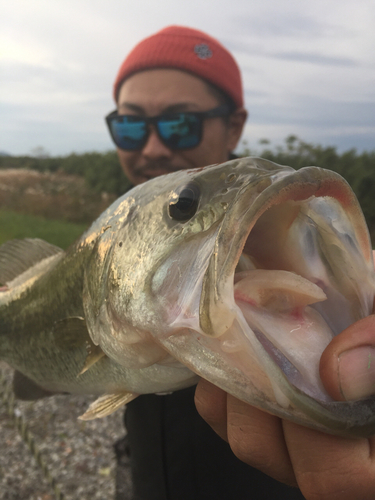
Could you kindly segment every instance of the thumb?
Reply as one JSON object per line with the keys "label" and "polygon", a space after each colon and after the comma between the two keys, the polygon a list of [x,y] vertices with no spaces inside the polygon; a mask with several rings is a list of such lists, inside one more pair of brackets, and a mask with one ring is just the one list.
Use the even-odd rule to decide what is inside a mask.
{"label": "thumb", "polygon": [[320,362],[320,375],[323,385],[332,398],[339,401],[358,400],[375,394],[375,315],[371,315],[355,323],[346,329],[334,338],[322,354]]}

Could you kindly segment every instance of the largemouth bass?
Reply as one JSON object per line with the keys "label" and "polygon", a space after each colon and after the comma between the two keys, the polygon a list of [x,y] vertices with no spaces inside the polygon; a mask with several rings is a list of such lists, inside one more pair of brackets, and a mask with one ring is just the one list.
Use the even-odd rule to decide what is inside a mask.
{"label": "largemouth bass", "polygon": [[0,294],[0,357],[16,369],[15,390],[20,397],[38,397],[50,392],[91,393],[101,396],[81,418],[93,418],[107,415],[139,394],[169,392],[195,384],[199,376],[203,377],[240,399],[274,414],[323,431],[342,435],[367,436],[375,433],[375,399],[350,403],[332,401],[319,379],[319,361],[322,352],[333,337],[351,324],[372,313],[375,285],[371,246],[366,224],[359,205],[349,185],[337,173],[310,166],[297,171],[261,159],[246,158],[195,170],[181,171],[153,179],[133,189],[120,198],[100,216],[75,244],[65,252],[39,240],[11,241],[0,247],[0,283],[6,286]]}

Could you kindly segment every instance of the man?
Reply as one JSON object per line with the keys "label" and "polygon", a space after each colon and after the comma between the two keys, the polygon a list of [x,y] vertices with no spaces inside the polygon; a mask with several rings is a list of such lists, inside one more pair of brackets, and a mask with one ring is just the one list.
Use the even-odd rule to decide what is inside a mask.
{"label": "man", "polygon": [[[197,409],[223,439],[222,441],[198,415],[194,403],[194,387],[166,396],[142,395],[128,405],[125,416],[135,492],[135,498],[142,500],[236,499],[303,499],[301,492],[273,480],[270,476],[286,484],[300,486],[306,498],[332,499],[375,498],[375,474],[372,470],[371,440],[346,440],[312,431],[265,413],[237,400],[204,380],[198,384],[196,399]],[[239,139],[246,119],[239,68],[231,55],[216,39],[196,30],[174,26],[167,28],[144,40],[134,48],[121,66],[114,85],[114,94],[117,110],[106,118],[124,171],[133,184],[139,184],[153,177],[181,169],[199,167],[228,160]],[[321,374],[323,382],[334,398],[341,399],[343,385],[339,385],[338,356],[354,347],[359,347],[358,359],[364,359],[369,352],[360,351],[373,345],[370,332],[375,330],[374,319],[370,317],[354,325],[332,342],[322,357]],[[349,389],[349,398],[362,396],[364,378],[353,393],[353,377],[346,377],[344,383]],[[373,370],[366,380],[366,391],[374,387],[375,375]],[[247,465],[236,458],[225,441],[229,441],[231,448]],[[360,343],[358,333],[365,334]],[[358,371],[364,363],[355,364]]]}
{"label": "man", "polygon": [[[181,169],[195,168],[228,160],[239,141],[247,115],[243,105],[243,95],[240,71],[233,57],[218,41],[203,33],[192,29],[174,26],[167,28],[144,40],[133,49],[121,66],[114,85],[114,96],[118,109],[106,118],[110,131],[116,144],[121,165],[129,180],[135,185],[157,176]],[[144,500],[174,499],[181,500],[195,499],[216,500],[233,498],[239,500],[279,498],[291,499],[302,498],[298,491],[280,484],[256,470],[252,470],[234,456],[228,445],[217,436],[197,413],[194,403],[194,387],[165,396],[141,396],[127,406],[125,417],[136,498]],[[161,117],[148,123],[141,121],[151,117]]]}

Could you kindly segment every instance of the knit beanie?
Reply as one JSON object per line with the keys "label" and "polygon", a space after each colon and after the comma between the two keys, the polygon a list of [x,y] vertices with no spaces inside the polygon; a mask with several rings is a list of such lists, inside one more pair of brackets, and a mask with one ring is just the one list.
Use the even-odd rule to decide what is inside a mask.
{"label": "knit beanie", "polygon": [[137,72],[144,70],[156,68],[170,68],[183,70],[193,74],[209,82],[221,90],[232,99],[237,107],[243,107],[243,94],[241,76],[238,66],[232,55],[217,40],[201,31],[181,26],[170,26],[143,40],[131,51],[122,64],[116,78],[114,85],[114,98],[116,102],[121,85],[128,77]]}

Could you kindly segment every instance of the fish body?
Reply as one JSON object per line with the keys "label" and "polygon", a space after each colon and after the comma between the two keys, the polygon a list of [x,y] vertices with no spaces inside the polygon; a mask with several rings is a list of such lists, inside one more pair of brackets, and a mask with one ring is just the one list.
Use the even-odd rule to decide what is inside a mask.
{"label": "fish body", "polygon": [[172,367],[166,367],[160,377],[157,368],[149,366],[142,370],[128,368],[120,365],[106,356],[102,356],[88,369],[82,373],[91,350],[96,350],[87,331],[82,300],[83,281],[85,266],[93,253],[90,246],[74,246],[66,253],[39,240],[20,240],[4,244],[2,255],[5,262],[11,259],[11,255],[18,257],[26,256],[32,250],[37,248],[37,255],[44,255],[43,259],[13,281],[9,282],[9,290],[0,294],[1,313],[0,326],[0,344],[1,358],[49,393],[62,392],[99,395],[123,392],[136,389],[138,393],[174,390],[183,387],[185,378],[190,381],[186,384],[191,386],[192,373],[187,368],[181,367],[178,372]]}
{"label": "fish body", "polygon": [[354,322],[372,313],[375,288],[371,244],[362,212],[350,187],[338,174],[315,167],[308,167],[298,171],[257,158],[246,158],[200,169],[176,172],[154,179],[132,189],[108,208],[66,253],[38,240],[5,243],[0,249],[0,283],[7,284],[7,290],[0,293],[0,357],[43,390],[50,392],[90,393],[102,396],[84,418],[106,415],[138,394],[168,392],[194,384],[200,375],[242,400],[279,416],[313,428],[340,435],[365,436],[375,433],[375,401],[371,399],[352,403],[336,402],[329,397],[320,381],[318,368],[321,354],[333,337]]}

